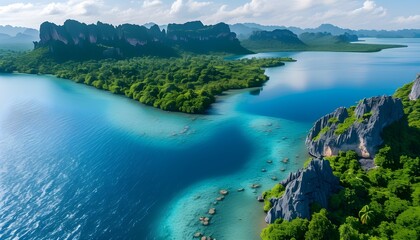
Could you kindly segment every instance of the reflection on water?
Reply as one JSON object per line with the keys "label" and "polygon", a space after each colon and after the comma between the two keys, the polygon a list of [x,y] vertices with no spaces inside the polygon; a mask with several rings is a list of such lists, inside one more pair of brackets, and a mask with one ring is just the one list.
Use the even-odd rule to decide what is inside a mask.
{"label": "reflection on water", "polygon": [[299,121],[314,121],[325,113],[333,111],[337,107],[350,105],[362,98],[378,95],[391,94],[399,87],[413,80],[420,69],[420,58],[418,58],[420,50],[420,41],[416,39],[366,39],[366,42],[375,42],[391,44],[397,43],[409,45],[408,48],[387,49],[376,53],[345,53],[323,52],[277,53],[267,53],[251,55],[254,57],[272,57],[287,56],[295,58],[297,62],[289,63],[284,67],[268,69],[267,73],[270,77],[263,90],[257,97],[243,95],[237,109],[243,112],[260,115],[278,117]]}

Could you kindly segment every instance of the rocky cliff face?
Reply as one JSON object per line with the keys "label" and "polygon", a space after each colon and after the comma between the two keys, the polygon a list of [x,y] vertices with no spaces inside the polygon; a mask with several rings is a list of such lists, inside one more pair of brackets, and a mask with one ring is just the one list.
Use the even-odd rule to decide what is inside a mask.
{"label": "rocky cliff face", "polygon": [[35,43],[35,47],[48,47],[51,53],[58,55],[74,55],[79,56],[85,54],[87,58],[116,57],[126,57],[146,55],[174,55],[175,51],[175,46],[180,50],[186,50],[200,53],[209,51],[235,53],[248,53],[248,51],[242,47],[236,38],[236,34],[231,32],[228,25],[221,23],[215,25],[205,26],[200,22],[191,22],[183,24],[169,24],[167,33],[156,25],[149,28],[142,26],[130,24],[124,24],[115,27],[109,24],[99,23],[89,25],[72,20],[67,20],[61,27],[53,23],[45,22],[40,26],[40,41]]}
{"label": "rocky cliff face", "polygon": [[403,106],[400,99],[395,99],[389,96],[382,96],[362,100],[355,108],[345,109],[347,108],[339,108],[332,113],[325,116],[317,121],[310,131],[306,139],[306,145],[310,154],[317,157],[336,155],[340,151],[354,150],[360,157],[367,158],[373,158],[378,148],[383,142],[380,134],[385,127],[402,118],[403,114]]}
{"label": "rocky cliff face", "polygon": [[199,20],[194,22],[190,22],[183,24],[169,24],[167,28],[167,35],[170,40],[184,42],[197,40],[204,41],[212,39],[220,39],[233,40],[236,38],[236,34],[232,32],[227,24],[221,23],[214,25],[207,26],[203,25]]}
{"label": "rocky cliff face", "polygon": [[277,30],[271,31],[255,31],[249,38],[249,40],[257,41],[264,40],[273,40],[281,42],[285,44],[301,45],[305,45],[298,37],[297,35],[292,32],[288,30],[284,30],[278,29]]}
{"label": "rocky cliff face", "polygon": [[324,45],[333,44],[348,43],[354,41],[358,41],[358,37],[355,35],[353,35],[346,33],[336,36],[328,32],[315,32],[317,33],[309,32],[305,32],[301,34],[300,33],[299,37],[305,44],[312,45]]}
{"label": "rocky cliff face", "polygon": [[409,95],[409,99],[411,100],[415,100],[419,99],[420,95],[420,74],[419,74],[414,82],[413,86]]}
{"label": "rocky cliff face", "polygon": [[[111,25],[98,22],[96,25],[92,24],[89,25],[72,20],[67,20],[61,27],[53,23],[47,22],[42,23],[40,29],[40,41],[37,46],[43,46],[48,45],[53,41],[58,41],[70,45],[97,44],[106,44],[115,41],[123,41],[134,46],[141,42],[154,41],[154,39],[159,40],[161,32],[152,31],[143,26],[132,25],[130,24],[125,24],[115,27]],[[130,39],[135,39],[137,42],[130,42]]]}
{"label": "rocky cliff face", "polygon": [[250,53],[250,51],[242,47],[235,33],[231,32],[229,26],[224,23],[219,23],[215,25],[203,25],[199,20],[194,22],[190,22],[183,24],[169,24],[167,28],[167,35],[168,43],[185,51],[197,53],[223,52],[236,53]]}
{"label": "rocky cliff face", "polygon": [[306,169],[302,169],[295,173],[290,173],[289,177],[280,183],[285,187],[285,192],[282,197],[277,199],[275,198],[271,199],[272,207],[267,214],[265,221],[268,223],[273,223],[276,219],[281,218],[289,221],[298,217],[310,219],[310,207],[312,203],[318,203],[324,208],[328,208],[328,199],[330,195],[340,190],[338,178],[334,176],[328,160],[323,160],[315,159],[311,161]]}

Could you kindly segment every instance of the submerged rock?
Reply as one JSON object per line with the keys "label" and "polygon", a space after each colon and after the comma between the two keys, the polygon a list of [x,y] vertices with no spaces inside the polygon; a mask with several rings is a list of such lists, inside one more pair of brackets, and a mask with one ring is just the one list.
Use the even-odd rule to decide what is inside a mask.
{"label": "submerged rock", "polygon": [[208,212],[210,215],[214,215],[216,213],[216,209],[214,208],[210,208]]}
{"label": "submerged rock", "polygon": [[252,190],[253,189],[259,188],[260,186],[260,184],[255,184],[257,183],[251,185]]}
{"label": "submerged rock", "polygon": [[228,191],[223,189],[224,190],[220,190],[219,193],[222,195],[227,195],[228,193]]}
{"label": "submerged rock", "polygon": [[196,232],[193,237],[196,238],[200,238],[203,234],[200,232]]}
{"label": "submerged rock", "polygon": [[419,99],[420,95],[420,74],[419,74],[414,82],[413,86],[412,87],[411,91],[409,95],[409,99],[411,100],[415,100]]}
{"label": "submerged rock", "polygon": [[223,195],[218,197],[217,196],[216,201],[222,201],[225,197]]}
{"label": "submerged rock", "polygon": [[334,176],[328,160],[323,160],[315,159],[311,161],[306,169],[302,169],[295,173],[290,173],[287,179],[283,180],[281,183],[285,188],[285,192],[281,198],[273,198],[270,200],[273,207],[269,210],[265,219],[266,223],[273,223],[277,218],[282,218],[289,221],[298,217],[310,219],[310,205],[313,203],[318,203],[321,207],[326,208],[328,207],[328,199],[330,195],[336,192],[341,188],[339,185],[339,179]]}
{"label": "submerged rock", "polygon": [[343,151],[354,150],[360,157],[367,158],[373,158],[378,148],[383,142],[381,135],[382,130],[386,127],[402,118],[403,114],[403,106],[400,99],[395,99],[389,96],[381,96],[364,99],[353,109],[347,109],[342,107],[337,109],[332,113],[320,118],[314,125],[310,131],[306,139],[306,145],[310,154],[317,157],[337,155],[339,151]]}

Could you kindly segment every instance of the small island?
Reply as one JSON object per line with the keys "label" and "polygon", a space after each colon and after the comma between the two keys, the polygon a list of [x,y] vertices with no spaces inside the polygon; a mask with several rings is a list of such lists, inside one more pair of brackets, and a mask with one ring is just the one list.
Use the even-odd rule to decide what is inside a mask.
{"label": "small island", "polygon": [[323,32],[313,33],[304,32],[298,36],[289,30],[283,29],[277,29],[272,31],[255,31],[246,39],[241,40],[241,44],[245,47],[255,52],[295,51],[318,51],[341,52],[377,52],[386,49],[391,48],[408,47],[404,45],[380,44],[368,44],[357,42],[359,37],[347,33],[340,35],[333,35],[330,33]]}

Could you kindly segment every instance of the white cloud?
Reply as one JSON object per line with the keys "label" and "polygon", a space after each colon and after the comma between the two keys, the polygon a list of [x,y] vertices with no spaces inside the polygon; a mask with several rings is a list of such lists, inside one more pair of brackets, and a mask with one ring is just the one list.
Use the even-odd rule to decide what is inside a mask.
{"label": "white cloud", "polygon": [[162,4],[162,1],[158,0],[147,0],[143,1],[143,7],[146,8],[150,7],[154,7],[158,6]]}
{"label": "white cloud", "polygon": [[411,16],[406,16],[408,17],[401,16],[396,18],[394,22],[405,24],[403,23],[420,23],[420,15],[413,15]]}
{"label": "white cloud", "polygon": [[202,10],[203,8],[212,4],[212,2],[204,2],[189,0],[186,1],[182,0],[176,0],[172,3],[169,14],[178,14],[187,12],[188,13],[193,13]]}
{"label": "white cloud", "polygon": [[66,5],[61,3],[49,3],[43,10],[41,13],[41,14],[50,15],[56,15],[65,13],[66,7]]}
{"label": "white cloud", "polygon": [[192,0],[188,1],[188,7],[190,11],[197,11],[203,9],[203,8],[212,4],[212,2],[205,2],[191,1]]}
{"label": "white cloud", "polygon": [[390,28],[413,27],[418,26],[419,15],[400,17],[396,15],[389,14],[386,9],[375,0],[295,0],[291,1],[279,0],[242,0],[242,4],[238,5],[228,1],[222,2],[214,0],[173,0],[169,1],[157,0],[133,0],[128,5],[109,0],[56,0],[46,3],[16,3],[0,6],[1,24],[8,24],[35,27],[45,21],[61,24],[67,19],[75,19],[82,22],[91,23],[98,21],[107,22],[115,25],[125,23],[142,24],[148,22],[163,24],[174,22],[180,23],[200,19],[206,24],[212,24],[222,21],[229,23],[246,22],[254,22],[262,24],[307,27],[315,27],[323,23],[331,23],[342,27],[359,29],[364,28]]}
{"label": "white cloud", "polygon": [[90,16],[95,14],[96,15],[103,6],[104,5],[102,1],[94,0],[87,0],[79,1],[73,0],[75,1],[69,1],[70,7],[73,6],[73,7],[69,9],[72,9],[73,14],[80,15]]}
{"label": "white cloud", "polygon": [[87,0],[70,0],[66,2],[54,2],[50,3],[43,7],[41,14],[44,15],[52,15],[75,16],[87,16],[92,15],[98,13],[100,9],[104,7],[103,1]]}
{"label": "white cloud", "polygon": [[376,6],[378,5],[373,1],[371,0],[367,0],[362,4],[364,5],[360,8],[353,10],[351,13],[355,15],[362,14],[372,14],[380,16],[385,16],[387,12],[386,9],[380,6]]}
{"label": "white cloud", "polygon": [[31,9],[35,6],[33,4],[29,3],[14,3],[12,4],[7,5],[3,6],[0,6],[0,14],[5,14],[9,13],[14,14],[21,12],[28,11],[26,10]]}
{"label": "white cloud", "polygon": [[170,13],[172,14],[180,12],[182,7],[183,7],[183,0],[176,0],[171,6]]}

